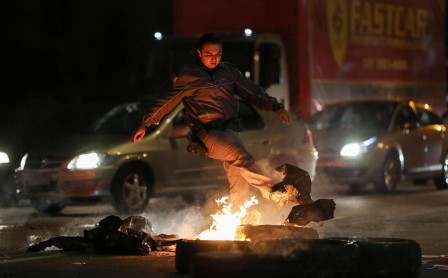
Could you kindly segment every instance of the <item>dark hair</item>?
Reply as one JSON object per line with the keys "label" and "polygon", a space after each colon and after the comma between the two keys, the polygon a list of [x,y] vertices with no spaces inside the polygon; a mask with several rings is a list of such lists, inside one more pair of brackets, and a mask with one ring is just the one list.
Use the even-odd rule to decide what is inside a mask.
{"label": "dark hair", "polygon": [[206,33],[199,39],[198,46],[197,46],[200,51],[206,43],[213,44],[217,44],[222,45],[222,41],[220,37],[217,34],[213,33]]}

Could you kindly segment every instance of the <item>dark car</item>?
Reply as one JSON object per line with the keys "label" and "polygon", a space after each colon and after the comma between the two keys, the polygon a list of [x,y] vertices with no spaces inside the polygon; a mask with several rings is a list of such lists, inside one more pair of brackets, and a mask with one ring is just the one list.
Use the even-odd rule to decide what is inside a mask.
{"label": "dark car", "polygon": [[411,100],[364,100],[337,103],[328,105],[309,119],[308,124],[313,133],[315,145],[319,154],[317,166],[317,171],[328,175],[332,181],[350,185],[352,191],[360,191],[365,185],[373,183],[375,189],[379,192],[394,190],[401,180],[412,180],[416,183],[423,184],[431,180],[439,190],[448,188],[447,180],[448,176],[448,137],[447,128],[439,115],[427,104]]}
{"label": "dark car", "polygon": [[2,137],[0,140],[0,206],[9,206],[17,204],[18,200],[17,189],[14,179],[14,171],[17,164],[17,151],[14,145],[10,139],[3,139],[7,137]]}
{"label": "dark car", "polygon": [[[151,196],[191,194],[195,192],[202,193],[217,187],[228,186],[222,164],[218,161],[187,152],[189,128],[184,119],[184,110],[181,103],[157,125],[152,126],[147,130],[147,134],[141,142],[134,144],[130,142],[131,135],[152,102],[138,101],[120,104],[94,122],[89,129],[82,133],[69,136],[60,140],[30,150],[23,158],[17,173],[17,181],[20,186],[20,192],[30,199],[33,206],[40,211],[46,213],[56,213],[63,209],[69,201],[78,200],[110,199],[115,209],[122,213],[141,212],[146,207]],[[304,122],[296,119],[291,126],[281,124],[275,113],[263,112],[240,100],[239,119],[241,120],[242,136],[248,148],[257,159],[266,159],[275,167],[286,162],[300,167],[309,172],[310,176],[314,178],[317,153],[313,144],[311,134]]]}

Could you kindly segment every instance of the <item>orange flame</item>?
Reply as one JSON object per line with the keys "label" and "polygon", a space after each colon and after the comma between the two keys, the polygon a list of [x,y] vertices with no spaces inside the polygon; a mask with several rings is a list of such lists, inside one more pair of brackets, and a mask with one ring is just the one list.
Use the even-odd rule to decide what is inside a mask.
{"label": "orange flame", "polygon": [[228,196],[221,197],[215,201],[220,205],[222,205],[222,210],[215,214],[212,214],[213,222],[209,229],[202,232],[194,239],[207,240],[242,240],[236,238],[237,229],[242,223],[242,219],[246,214],[249,207],[253,205],[258,204],[258,200],[253,196],[241,206],[239,211],[232,213],[232,204],[227,204]]}

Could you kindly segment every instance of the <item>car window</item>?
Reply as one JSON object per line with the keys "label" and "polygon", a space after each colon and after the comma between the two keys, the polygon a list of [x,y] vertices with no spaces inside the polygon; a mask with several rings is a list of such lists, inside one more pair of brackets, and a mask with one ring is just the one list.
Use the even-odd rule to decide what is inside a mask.
{"label": "car window", "polygon": [[[118,135],[130,135],[138,126],[143,116],[146,111],[141,107],[140,103],[134,102],[136,103],[129,103],[121,105],[115,107],[111,110],[103,115],[88,128],[87,133],[103,134]],[[152,126],[147,129],[147,133],[151,132],[157,127]]]}
{"label": "car window", "polygon": [[185,118],[185,108],[183,108],[173,119],[172,123],[173,127],[180,126],[188,125],[188,124]]}
{"label": "car window", "polygon": [[399,111],[397,113],[395,121],[394,127],[398,129],[403,129],[405,126],[405,124],[414,123],[416,124],[418,121],[416,116],[414,112],[411,107],[407,106],[400,108]]}
{"label": "car window", "polygon": [[423,108],[425,107],[417,106],[417,112],[420,123],[422,126],[438,124],[443,124],[443,120],[435,113],[430,110]]}
{"label": "car window", "polygon": [[308,122],[311,128],[315,130],[335,129],[362,129],[366,128],[383,130],[387,129],[392,115],[397,103],[389,102],[381,103],[383,102],[361,102],[357,103],[353,103],[347,103],[327,106],[322,110],[313,115]]}
{"label": "car window", "polygon": [[246,103],[242,101],[239,101],[239,107],[238,114],[237,118],[241,121],[243,130],[253,130],[262,129],[266,126],[263,120],[254,107],[253,107]]}

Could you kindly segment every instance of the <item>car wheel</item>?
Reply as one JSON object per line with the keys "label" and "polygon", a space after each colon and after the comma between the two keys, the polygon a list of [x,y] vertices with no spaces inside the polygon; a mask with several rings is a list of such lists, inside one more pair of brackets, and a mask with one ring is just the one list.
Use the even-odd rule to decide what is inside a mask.
{"label": "car wheel", "polygon": [[394,190],[397,186],[400,179],[401,172],[400,167],[401,169],[400,162],[397,155],[393,153],[389,153],[386,157],[382,167],[381,177],[380,181],[379,181],[374,184],[376,192],[386,192]]}
{"label": "car wheel", "polygon": [[442,170],[442,174],[438,177],[435,180],[435,184],[438,190],[439,189],[448,189],[448,153],[446,153],[443,162]]}
{"label": "car wheel", "polygon": [[140,213],[144,211],[149,202],[151,178],[147,170],[141,167],[125,167],[118,171],[111,185],[112,204],[116,211],[120,213]]}
{"label": "car wheel", "polygon": [[47,215],[55,215],[57,214],[64,209],[66,205],[66,199],[60,196],[54,196],[50,195],[48,196],[35,196],[31,198],[30,199],[31,204],[36,210],[42,214]]}

